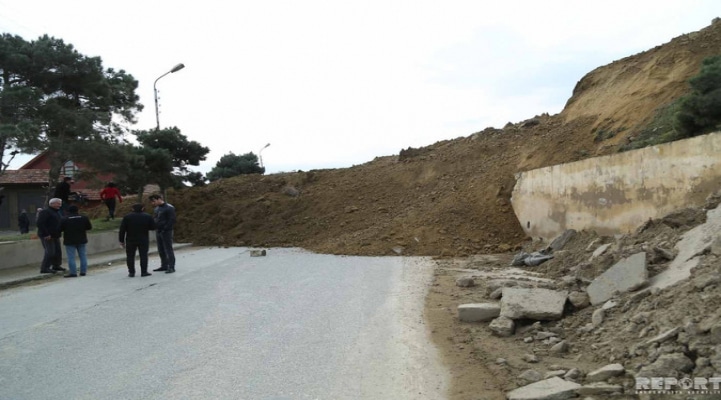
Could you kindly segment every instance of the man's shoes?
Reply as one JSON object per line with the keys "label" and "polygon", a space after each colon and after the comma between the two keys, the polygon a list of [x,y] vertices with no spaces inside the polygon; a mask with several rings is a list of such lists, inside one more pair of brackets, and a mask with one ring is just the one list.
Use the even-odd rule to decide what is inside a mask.
{"label": "man's shoes", "polygon": [[141,272],[141,277],[151,276],[153,274],[146,272],[142,273]]}
{"label": "man's shoes", "polygon": [[128,277],[135,277],[135,273],[133,272],[132,272],[128,274]]}
{"label": "man's shoes", "polygon": [[166,275],[168,273],[174,273],[175,271],[175,269],[173,268],[169,268],[165,271]]}
{"label": "man's shoes", "polygon": [[60,266],[54,266],[53,265],[52,270],[57,271],[66,271],[66,269]]}
{"label": "man's shoes", "polygon": [[57,271],[51,270],[41,270],[40,273],[43,274],[53,274]]}
{"label": "man's shoes", "polygon": [[80,276],[86,276],[86,273],[82,272],[81,271]]}
{"label": "man's shoes", "polygon": [[63,276],[65,277],[63,278],[74,278],[78,276],[77,274],[68,274]]}
{"label": "man's shoes", "polygon": [[162,267],[158,268],[153,270],[154,271],[166,271],[169,269],[166,267]]}

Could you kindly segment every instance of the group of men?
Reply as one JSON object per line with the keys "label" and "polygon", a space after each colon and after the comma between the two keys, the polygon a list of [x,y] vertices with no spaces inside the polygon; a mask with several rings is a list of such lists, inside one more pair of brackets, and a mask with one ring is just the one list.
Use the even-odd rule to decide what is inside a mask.
{"label": "group of men", "polygon": [[[39,213],[36,223],[38,236],[44,248],[44,255],[40,269],[40,273],[53,273],[66,270],[61,267],[62,262],[61,237],[67,253],[69,271],[65,278],[73,278],[78,276],[76,261],[76,253],[80,261],[80,276],[87,275],[87,259],[86,246],[88,242],[87,231],[93,229],[89,218],[78,213],[78,207],[74,205],[67,206],[65,214],[61,211],[65,203],[60,197],[54,197],[48,202],[48,206]],[[149,231],[155,230],[159,256],[161,260],[161,266],[153,271],[175,272],[175,258],[173,248],[173,234],[176,217],[174,207],[163,200],[162,196],[155,194],[148,197],[154,208],[154,216],[145,213],[143,204],[134,204],[131,212],[122,219],[119,231],[119,243],[126,251],[126,261],[129,277],[135,277],[135,254],[139,255],[140,261],[141,277],[150,276],[148,269]]]}

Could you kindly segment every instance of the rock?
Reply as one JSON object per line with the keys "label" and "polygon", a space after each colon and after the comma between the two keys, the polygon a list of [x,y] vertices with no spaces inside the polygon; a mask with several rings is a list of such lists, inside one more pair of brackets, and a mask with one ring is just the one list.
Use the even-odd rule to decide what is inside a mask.
{"label": "rock", "polygon": [[678,378],[681,374],[678,372],[689,372],[695,367],[694,362],[682,353],[673,353],[660,355],[657,360],[651,364],[641,368],[637,375],[639,377],[671,377]]}
{"label": "rock", "polygon": [[567,296],[567,292],[536,288],[515,288],[507,287],[503,289],[500,315],[512,319],[554,320],[559,319],[563,316],[563,311]]}
{"label": "rock", "polygon": [[595,382],[583,386],[577,389],[576,393],[580,395],[609,395],[613,393],[623,393],[623,387],[620,385],[611,384],[604,382]]}
{"label": "rock", "polygon": [[614,364],[610,364],[591,372],[586,375],[586,380],[589,382],[597,382],[604,381],[612,377],[621,375],[625,373],[625,368],[620,364],[616,363]]}
{"label": "rock", "polygon": [[533,342],[533,337],[526,337],[523,339],[524,343],[529,343]]}
{"label": "rock", "polygon": [[618,304],[617,302],[610,300],[603,304],[601,308],[605,311],[613,308],[617,306]]}
{"label": "rock", "polygon": [[563,400],[575,397],[575,391],[582,386],[573,382],[566,381],[557,377],[549,378],[511,391],[506,394],[508,400],[538,400],[542,399],[555,400]]}
{"label": "rock", "polygon": [[571,303],[576,309],[581,309],[585,308],[590,304],[590,300],[588,294],[584,292],[577,291],[573,291],[568,294],[568,299]]}
{"label": "rock", "polygon": [[713,285],[718,285],[721,281],[721,276],[717,273],[710,273],[712,274],[707,274],[694,278],[693,283],[694,287],[698,290],[702,290],[707,287]]}
{"label": "rock", "polygon": [[507,337],[513,335],[515,327],[515,323],[512,319],[505,317],[501,316],[495,319],[488,325],[493,334],[502,337]]}
{"label": "rock", "polygon": [[529,369],[524,371],[517,377],[525,381],[530,383],[537,382],[543,379],[543,377],[540,372],[537,371],[532,369]]}
{"label": "rock", "polygon": [[580,370],[576,368],[571,368],[563,377],[566,379],[570,379],[574,380],[580,378],[581,376],[581,372]]}
{"label": "rock", "polygon": [[538,363],[539,361],[538,357],[534,354],[526,354],[522,356],[522,360],[523,360],[529,363]]}
{"label": "rock", "polygon": [[644,251],[633,255],[620,261],[599,276],[594,279],[587,289],[591,304],[596,305],[609,300],[617,292],[625,292],[632,291],[639,288],[648,282],[648,272],[646,268],[646,255]]}
{"label": "rock", "polygon": [[577,235],[577,231],[573,229],[568,229],[552,240],[549,247],[553,252],[558,251],[564,248],[571,239]]}
{"label": "rock", "polygon": [[610,243],[599,246],[594,252],[593,252],[591,257],[590,260],[593,260],[601,255],[606,252],[606,251],[611,245],[611,243]]}
{"label": "rock", "polygon": [[472,303],[470,304],[463,304],[458,306],[458,316],[460,321],[467,322],[480,322],[489,321],[499,316],[500,314],[500,307],[498,304],[490,303]]}
{"label": "rock", "polygon": [[563,354],[568,352],[569,347],[568,342],[564,340],[552,346],[549,351],[553,354]]}
{"label": "rock", "polygon": [[645,324],[647,323],[650,316],[650,312],[641,312],[634,315],[630,318],[630,321],[636,324]]}
{"label": "rock", "polygon": [[557,370],[553,370],[549,371],[545,374],[543,379],[548,379],[552,377],[562,377],[565,375],[567,371],[562,369],[555,369]]}
{"label": "rock", "polygon": [[250,250],[250,256],[253,257],[257,257],[266,256],[266,254],[267,254],[265,249],[261,250]]}
{"label": "rock", "polygon": [[592,315],[591,320],[591,321],[595,328],[599,326],[603,323],[605,312],[602,308],[595,310]]}
{"label": "rock", "polygon": [[644,345],[644,346],[648,346],[654,343],[661,343],[674,337],[677,336],[681,329],[680,327],[677,327],[670,330],[668,330],[662,333],[647,341]]}
{"label": "rock", "polygon": [[475,282],[473,278],[468,277],[464,277],[462,278],[458,278],[456,281],[456,286],[461,287],[471,287],[475,286]]}
{"label": "rock", "polygon": [[497,364],[502,365],[507,363],[507,360],[503,358],[497,358],[496,361]]}
{"label": "rock", "polygon": [[535,335],[534,339],[538,340],[542,340],[547,339],[551,337],[557,336],[557,334],[553,332],[549,332],[544,331],[540,332],[537,332]]}
{"label": "rock", "polygon": [[501,299],[502,295],[502,292],[503,288],[496,288],[489,296],[489,298],[495,300]]}

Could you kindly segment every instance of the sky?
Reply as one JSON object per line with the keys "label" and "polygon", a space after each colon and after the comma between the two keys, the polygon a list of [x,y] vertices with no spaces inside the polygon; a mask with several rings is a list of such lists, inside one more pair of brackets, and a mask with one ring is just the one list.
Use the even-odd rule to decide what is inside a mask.
{"label": "sky", "polygon": [[[593,69],[668,42],[675,37],[702,29],[721,16],[721,4],[718,0],[546,1],[375,0],[353,1],[323,0],[207,1],[127,0],[117,3],[93,0],[0,0],[0,31],[17,35],[30,42],[46,33],[73,45],[82,55],[102,57],[104,68],[123,69],[139,81],[138,96],[145,107],[131,129],[144,130],[156,128],[153,82],[180,62],[186,67],[157,80],[160,128],[177,126],[185,136],[211,149],[206,160],[193,170],[207,173],[223,155],[253,153],[260,156],[267,173],[349,167],[370,161],[379,156],[396,155],[402,149],[470,135],[489,127],[501,128],[508,122],[519,122],[543,113],[559,114],[577,82]],[[16,157],[10,168],[18,168],[32,156]]]}

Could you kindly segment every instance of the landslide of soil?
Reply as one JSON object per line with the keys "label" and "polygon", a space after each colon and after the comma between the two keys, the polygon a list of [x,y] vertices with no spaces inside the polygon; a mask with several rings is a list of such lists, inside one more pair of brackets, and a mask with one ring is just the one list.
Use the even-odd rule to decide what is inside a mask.
{"label": "landslide of soil", "polygon": [[703,59],[720,53],[721,45],[721,23],[716,19],[711,25],[697,32],[682,35],[650,50],[615,61],[590,72],[578,82],[563,111],[559,114],[530,116],[527,120],[507,124],[503,129],[487,128],[465,137],[441,141],[426,147],[402,149],[398,155],[379,157],[364,164],[348,168],[304,171],[266,175],[250,175],[221,180],[200,188],[191,188],[168,193],[169,200],[178,210],[177,241],[186,241],[201,245],[300,247],[317,252],[350,255],[418,255],[454,257],[515,251],[528,241],[508,201],[515,183],[514,173],[616,152],[623,146],[633,142],[663,108],[689,91],[688,79],[698,73]]}

